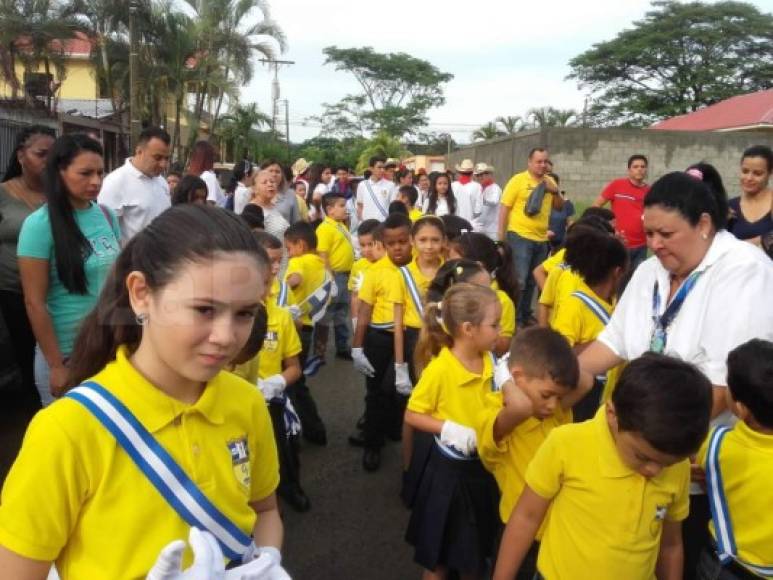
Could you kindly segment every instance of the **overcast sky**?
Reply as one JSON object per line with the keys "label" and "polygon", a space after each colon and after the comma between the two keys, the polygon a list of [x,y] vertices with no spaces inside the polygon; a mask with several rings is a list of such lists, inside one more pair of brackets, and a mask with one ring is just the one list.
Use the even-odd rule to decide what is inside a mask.
{"label": "overcast sky", "polygon": [[[290,140],[297,142],[318,135],[319,129],[304,121],[308,116],[321,114],[323,102],[334,103],[347,94],[359,90],[351,74],[323,65],[322,49],[333,44],[341,48],[371,46],[378,52],[403,52],[428,61],[444,72],[453,73],[454,79],[445,85],[446,104],[430,112],[430,131],[451,132],[458,142],[469,142],[474,129],[498,116],[523,115],[531,108],[545,106],[582,110],[585,96],[574,81],[563,80],[569,73],[568,61],[598,42],[610,39],[644,15],[650,5],[649,0],[550,0],[546,2],[515,0],[477,0],[473,2],[457,0],[392,0],[378,4],[367,0],[272,0],[270,11],[287,36],[289,50],[279,58],[297,63],[280,69],[281,98],[290,100]],[[271,113],[271,72],[259,62],[253,82],[242,90],[242,102],[257,102],[266,113]],[[753,4],[766,11],[773,10],[773,0],[752,0]]]}

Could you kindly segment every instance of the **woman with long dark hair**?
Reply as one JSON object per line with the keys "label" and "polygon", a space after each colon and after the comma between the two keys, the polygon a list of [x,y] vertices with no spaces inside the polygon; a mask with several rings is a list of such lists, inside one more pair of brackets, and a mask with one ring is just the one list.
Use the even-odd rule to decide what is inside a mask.
{"label": "woman with long dark hair", "polygon": [[9,357],[15,361],[22,375],[23,399],[33,407],[38,406],[38,396],[34,386],[33,366],[35,346],[35,338],[25,308],[17,257],[17,245],[22,224],[27,217],[45,203],[43,179],[47,155],[55,140],[55,133],[51,128],[39,125],[30,125],[17,134],[15,146],[4,175],[0,190],[0,310],[10,337]]}
{"label": "woman with long dark hair", "polygon": [[304,219],[301,212],[292,181],[292,174],[289,168],[284,167],[280,162],[274,159],[267,159],[260,165],[260,169],[267,171],[274,181],[277,189],[276,204],[277,209],[288,223],[292,224]]}
{"label": "woman with long dark hair", "polygon": [[34,362],[35,382],[44,406],[52,402],[54,396],[60,395],[67,381],[67,365],[79,325],[95,305],[106,276],[120,251],[118,220],[111,210],[97,204],[96,199],[101,187],[104,170],[101,145],[86,135],[64,135],[55,141],[48,157],[44,180],[47,203],[27,217],[22,226],[17,250],[20,273],[27,313],[37,342]]}
{"label": "woman with long dark hair", "polygon": [[189,163],[188,173],[200,177],[207,185],[208,192],[207,201],[220,207],[224,207],[227,199],[220,185],[217,177],[213,170],[217,154],[213,146],[207,141],[202,140],[195,143],[191,155]]}
{"label": "woman with long dark hair", "polygon": [[324,195],[328,193],[332,178],[332,170],[330,166],[319,163],[313,163],[309,170],[309,186],[307,192],[306,200],[309,211],[309,221],[314,225],[318,225],[325,217],[322,207],[322,199]]}
{"label": "woman with long dark hair", "polygon": [[433,173],[430,177],[430,183],[429,194],[424,211],[425,214],[434,215],[441,217],[448,214],[455,215],[457,208],[456,200],[451,186],[451,182],[447,174],[443,173]]}

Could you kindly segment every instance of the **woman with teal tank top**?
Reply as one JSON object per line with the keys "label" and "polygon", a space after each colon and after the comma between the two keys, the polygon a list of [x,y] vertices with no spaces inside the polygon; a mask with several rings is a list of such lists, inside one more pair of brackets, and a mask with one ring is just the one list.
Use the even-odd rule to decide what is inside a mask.
{"label": "woman with teal tank top", "polygon": [[37,343],[35,354],[35,381],[44,407],[50,404],[61,392],[67,381],[67,363],[80,324],[95,305],[102,286],[120,250],[120,232],[116,216],[108,209],[97,204],[96,199],[101,187],[104,170],[101,145],[87,135],[63,135],[56,140],[49,154],[44,175],[46,204],[26,218],[21,229],[17,249],[19,267],[27,312]]}

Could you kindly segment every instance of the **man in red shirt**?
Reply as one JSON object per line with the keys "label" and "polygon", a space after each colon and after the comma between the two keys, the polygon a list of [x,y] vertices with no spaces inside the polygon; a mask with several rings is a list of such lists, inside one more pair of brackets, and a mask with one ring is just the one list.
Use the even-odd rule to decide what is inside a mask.
{"label": "man in red shirt", "polygon": [[635,269],[646,257],[647,250],[646,241],[642,220],[644,198],[650,187],[645,183],[648,167],[648,159],[643,155],[637,154],[631,156],[628,161],[628,177],[614,180],[607,185],[593,205],[599,208],[611,201],[611,208],[616,218],[616,226],[619,233],[624,237],[626,246],[629,252],[631,270]]}

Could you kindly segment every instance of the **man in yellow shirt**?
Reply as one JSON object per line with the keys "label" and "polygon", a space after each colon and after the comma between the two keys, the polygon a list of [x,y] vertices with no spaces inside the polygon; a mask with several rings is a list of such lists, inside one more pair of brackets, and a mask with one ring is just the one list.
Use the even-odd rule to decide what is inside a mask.
{"label": "man in yellow shirt", "polygon": [[548,251],[548,240],[547,233],[551,208],[560,209],[564,203],[557,185],[548,175],[548,151],[543,148],[535,148],[530,151],[527,163],[527,170],[513,176],[505,187],[500,204],[498,231],[499,240],[506,241],[512,249],[516,267],[521,294],[517,308],[517,326],[524,326],[534,323],[531,305],[535,287],[535,283],[532,272],[546,258]]}
{"label": "man in yellow shirt", "polygon": [[316,356],[325,358],[330,323],[333,322],[336,351],[336,358],[351,360],[348,328],[349,306],[348,280],[354,261],[354,249],[350,233],[346,224],[347,216],[346,197],[341,193],[327,193],[322,202],[326,216],[316,230],[317,240],[317,253],[325,262],[327,267],[332,273],[337,292],[330,302],[324,317],[315,325],[314,342],[314,351]]}
{"label": "man in yellow shirt", "polygon": [[612,398],[590,421],[558,427],[552,431],[537,452],[526,471],[526,486],[508,522],[501,545],[493,580],[512,579],[550,507],[550,514],[540,546],[537,568],[541,577],[558,580],[586,577],[596,580],[650,580],[657,575],[658,580],[682,580],[683,552],[681,526],[689,511],[690,456],[696,452],[707,433],[712,403],[711,384],[693,365],[662,355],[648,354],[631,362],[622,374]]}

